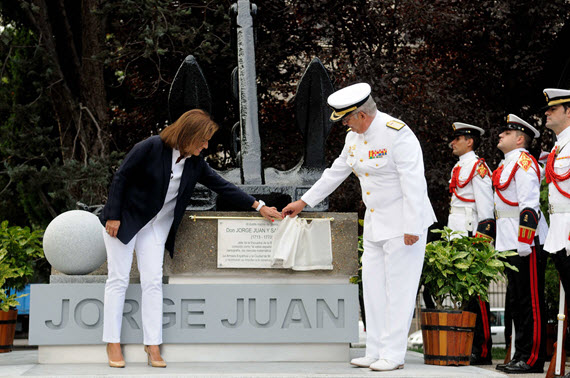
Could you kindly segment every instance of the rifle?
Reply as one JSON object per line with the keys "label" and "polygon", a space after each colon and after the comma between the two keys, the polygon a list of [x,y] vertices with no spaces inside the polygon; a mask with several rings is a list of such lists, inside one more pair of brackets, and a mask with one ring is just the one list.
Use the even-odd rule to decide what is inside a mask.
{"label": "rifle", "polygon": [[567,314],[567,307],[565,297],[565,292],[561,281],[560,284],[560,294],[559,305],[558,324],[557,341],[554,345],[555,347],[555,351],[549,366],[546,376],[546,378],[550,378],[563,376],[565,372],[566,350],[565,350],[567,322],[566,318]]}
{"label": "rifle", "polygon": [[506,364],[510,362],[511,360],[511,356],[512,338],[513,340],[512,336],[509,336],[509,342],[508,347],[506,351],[506,355],[503,363]]}

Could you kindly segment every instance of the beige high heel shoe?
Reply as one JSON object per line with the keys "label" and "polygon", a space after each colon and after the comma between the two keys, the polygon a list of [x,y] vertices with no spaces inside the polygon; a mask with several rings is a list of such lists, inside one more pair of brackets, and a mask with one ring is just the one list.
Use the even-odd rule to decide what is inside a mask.
{"label": "beige high heel shoe", "polygon": [[113,368],[124,368],[125,366],[125,361],[123,360],[114,361],[109,358],[109,344],[107,344],[106,351],[107,353],[109,366]]}
{"label": "beige high heel shoe", "polygon": [[165,368],[167,365],[165,361],[161,359],[162,360],[153,360],[151,359],[150,350],[148,346],[146,344],[144,347],[144,350],[147,354],[148,361],[148,365],[152,366],[153,367]]}

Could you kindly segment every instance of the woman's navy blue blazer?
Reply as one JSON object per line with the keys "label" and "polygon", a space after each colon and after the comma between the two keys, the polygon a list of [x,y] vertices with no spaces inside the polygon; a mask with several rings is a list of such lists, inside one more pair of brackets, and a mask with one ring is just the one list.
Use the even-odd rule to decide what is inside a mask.
{"label": "woman's navy blue blazer", "polygon": [[[172,149],[165,144],[158,136],[153,136],[143,141],[137,143],[127,155],[113,178],[110,188],[107,202],[99,217],[101,222],[104,226],[107,220],[117,220],[121,221],[117,236],[120,241],[126,244],[161,210],[165,200],[170,179],[172,160]],[[192,156],[186,159],[182,175],[174,212],[174,219],[165,246],[172,258],[174,250],[174,244],[176,233],[185,211],[190,201],[196,183],[200,183],[246,209],[251,207],[255,199],[218,175],[204,160],[201,156]]]}

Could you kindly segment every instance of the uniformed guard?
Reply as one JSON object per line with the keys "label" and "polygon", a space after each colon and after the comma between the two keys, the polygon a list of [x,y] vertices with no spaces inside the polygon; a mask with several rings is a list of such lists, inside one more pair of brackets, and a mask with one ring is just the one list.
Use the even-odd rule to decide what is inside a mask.
{"label": "uniformed guard", "polygon": [[553,254],[554,261],[558,271],[566,293],[570,293],[570,244],[570,110],[570,90],[548,88],[543,90],[547,100],[546,117],[546,127],[550,129],[556,134],[557,140],[548,158],[546,168],[546,180],[548,184],[549,199],[550,229],[544,246],[545,250]]}
{"label": "uniformed guard", "polygon": [[483,128],[464,123],[457,122],[453,124],[453,139],[450,144],[454,155],[460,158],[453,168],[449,186],[451,197],[450,213],[447,226],[457,231],[464,231],[466,235],[483,237],[491,239],[495,239],[495,226],[492,184],[491,179],[491,172],[484,159],[477,156],[474,151],[479,146],[481,136],[485,134]]}
{"label": "uniformed guard", "polygon": [[495,209],[497,221],[496,250],[501,251],[514,250],[519,255],[507,257],[508,263],[518,268],[518,272],[510,269],[505,270],[508,278],[507,299],[510,302],[505,305],[510,309],[515,328],[515,353],[513,359],[507,364],[499,364],[496,368],[510,374],[523,373],[542,373],[545,359],[546,321],[544,311],[544,285],[545,257],[541,249],[549,229],[540,211],[540,193],[541,171],[537,161],[528,151],[533,139],[539,137],[540,133],[527,122],[515,115],[509,113],[506,125],[501,128],[498,147],[504,154],[504,158],[493,174],[493,184],[495,191]]}
{"label": "uniformed guard", "polygon": [[428,197],[421,147],[415,135],[405,123],[377,110],[369,84],[358,83],[337,91],[329,96],[328,104],[334,109],[330,119],[350,127],[342,152],[332,165],[301,199],[286,206],[283,210],[283,215],[296,216],[306,205],[315,206],[337,188],[352,172],[359,178],[366,210],[364,225],[364,250],[362,258],[363,288],[367,325],[366,357],[352,359],[351,364],[361,367],[369,367],[373,370],[385,371],[403,368],[407,345],[407,337],[413,314],[416,295],[422,268],[428,227],[436,220]]}
{"label": "uniformed guard", "polygon": [[[480,144],[481,137],[485,131],[480,127],[465,123],[455,122],[453,126],[453,139],[450,144],[454,155],[459,157],[459,160],[452,170],[449,188],[451,195],[450,213],[448,220],[448,226],[455,231],[463,231],[466,236],[483,237],[494,241],[496,228],[494,214],[493,194],[491,172],[484,159],[477,156],[474,151]],[[492,344],[490,320],[490,307],[488,302],[482,301],[478,296],[471,300],[466,309],[477,314],[470,365],[492,365]]]}
{"label": "uniformed guard", "polygon": [[543,90],[547,103],[545,114],[546,118],[546,127],[552,130],[556,135],[556,143],[548,157],[546,167],[546,180],[548,184],[548,193],[550,220],[550,227],[544,248],[547,252],[551,253],[566,295],[566,305],[570,292],[570,157],[570,90],[552,88],[548,88]]}

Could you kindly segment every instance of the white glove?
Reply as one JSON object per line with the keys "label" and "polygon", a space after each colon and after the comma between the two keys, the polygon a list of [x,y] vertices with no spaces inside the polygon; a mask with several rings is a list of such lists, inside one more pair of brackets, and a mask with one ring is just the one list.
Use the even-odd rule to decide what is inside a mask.
{"label": "white glove", "polygon": [[531,249],[531,245],[529,244],[518,242],[517,250],[518,254],[522,257],[530,255],[532,251]]}

